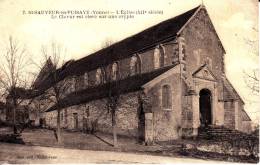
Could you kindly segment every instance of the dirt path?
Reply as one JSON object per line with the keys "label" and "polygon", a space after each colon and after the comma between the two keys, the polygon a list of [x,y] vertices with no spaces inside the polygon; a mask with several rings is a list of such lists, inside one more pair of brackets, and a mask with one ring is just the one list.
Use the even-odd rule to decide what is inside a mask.
{"label": "dirt path", "polygon": [[185,158],[179,158],[159,156],[154,156],[142,154],[127,153],[104,151],[95,151],[85,150],[67,149],[47,147],[31,146],[20,145],[14,144],[0,143],[0,164],[7,163],[180,163],[184,162],[195,163],[213,163],[213,161]]}

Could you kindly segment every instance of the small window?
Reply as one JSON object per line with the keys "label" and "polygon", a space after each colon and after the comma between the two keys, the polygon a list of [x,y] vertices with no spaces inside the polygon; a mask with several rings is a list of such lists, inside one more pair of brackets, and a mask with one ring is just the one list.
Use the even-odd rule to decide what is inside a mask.
{"label": "small window", "polygon": [[101,84],[101,69],[99,67],[96,72],[96,84]]}
{"label": "small window", "polygon": [[155,48],[154,53],[154,68],[156,69],[160,67],[160,55],[161,57],[160,52],[158,48]]}
{"label": "small window", "polygon": [[98,68],[96,72],[96,85],[98,85],[104,83],[104,73],[101,68]]}
{"label": "small window", "polygon": [[89,79],[87,71],[84,75],[84,84],[85,88],[87,88],[89,84],[88,80],[89,82]]}
{"label": "small window", "polygon": [[164,66],[164,51],[162,46],[157,46],[154,51],[154,68],[157,69],[163,66]]}
{"label": "small window", "polygon": [[141,73],[141,63],[140,58],[136,55],[131,57],[130,66],[130,75],[134,75],[140,73]]}
{"label": "small window", "polygon": [[112,70],[111,77],[112,75],[112,80],[116,80],[118,77],[118,63],[116,62],[112,64]]}
{"label": "small window", "polygon": [[171,110],[172,108],[172,98],[171,89],[169,85],[164,85],[162,88],[162,105],[163,109],[167,110]]}

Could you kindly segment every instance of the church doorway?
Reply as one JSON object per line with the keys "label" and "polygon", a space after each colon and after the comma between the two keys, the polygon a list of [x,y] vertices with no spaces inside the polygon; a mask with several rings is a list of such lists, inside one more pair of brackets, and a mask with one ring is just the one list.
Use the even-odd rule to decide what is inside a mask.
{"label": "church doorway", "polygon": [[212,108],[211,104],[212,100],[212,96],[210,90],[206,89],[202,89],[199,94],[200,97],[199,98],[200,117],[200,121],[201,125],[199,126],[203,127],[206,127],[212,124]]}

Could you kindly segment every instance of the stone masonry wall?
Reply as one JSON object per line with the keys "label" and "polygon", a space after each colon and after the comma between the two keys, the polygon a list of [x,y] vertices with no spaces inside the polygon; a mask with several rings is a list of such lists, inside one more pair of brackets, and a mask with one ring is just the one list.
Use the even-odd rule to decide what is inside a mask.
{"label": "stone masonry wall", "polygon": [[[154,135],[154,140],[157,141],[167,141],[180,138],[181,134],[180,130],[182,125],[181,120],[181,103],[180,105],[181,99],[180,74],[178,73],[174,73],[176,74],[169,75],[167,78],[163,79],[152,87],[148,92],[149,97],[152,98],[152,109],[154,116],[153,115]],[[162,89],[163,85],[168,85],[171,87],[172,97],[172,108],[170,109],[164,109],[162,106],[162,99],[166,99],[162,97]]]}
{"label": "stone masonry wall", "polygon": [[232,129],[235,129],[235,113],[234,104],[231,100],[230,102],[224,102],[224,123],[225,127]]}
{"label": "stone masonry wall", "polygon": [[218,93],[218,97],[222,99],[223,93],[221,89],[222,87],[221,77],[224,72],[224,51],[221,46],[221,42],[218,38],[209,17],[207,15],[205,9],[201,9],[182,32],[181,35],[185,40],[186,50],[185,48],[186,60],[186,71],[188,80],[191,80],[193,74],[197,69],[208,61],[208,65],[213,73],[217,78],[219,80],[218,85],[219,90]]}
{"label": "stone masonry wall", "polygon": [[[85,104],[73,106],[62,110],[61,115],[61,126],[66,129],[73,130],[81,131],[88,126],[91,130],[94,125],[96,130],[101,132],[108,133],[112,133],[111,114],[107,110],[106,106],[107,100],[102,98],[101,100],[97,100],[89,102]],[[118,110],[116,113],[116,118],[118,130],[118,134],[127,136],[132,137],[138,137],[139,135],[138,131],[139,115],[138,117],[139,111],[139,107],[138,92],[134,92],[126,94],[120,96],[120,100],[118,106]],[[46,113],[46,121],[48,126],[54,128],[56,127],[56,119],[57,111]],[[75,121],[77,115],[78,124],[76,129],[76,125]],[[84,123],[85,120],[88,123]]]}
{"label": "stone masonry wall", "polygon": [[[183,37],[186,47],[185,51],[186,59],[186,71],[187,79],[188,83],[193,83],[192,74],[201,66],[206,63],[215,76],[218,82],[216,88],[217,86],[217,97],[216,95],[218,101],[225,99],[223,96],[223,82],[221,81],[222,77],[225,72],[224,67],[224,56],[225,52],[221,46],[221,42],[216,34],[215,30],[211,21],[205,9],[202,8],[196,15],[182,32],[181,31],[180,37]],[[219,108],[215,111],[216,119],[218,124],[226,124],[233,129],[235,120],[233,111],[231,109],[225,110],[223,104],[217,104],[217,108]],[[225,121],[223,122],[223,117]]]}

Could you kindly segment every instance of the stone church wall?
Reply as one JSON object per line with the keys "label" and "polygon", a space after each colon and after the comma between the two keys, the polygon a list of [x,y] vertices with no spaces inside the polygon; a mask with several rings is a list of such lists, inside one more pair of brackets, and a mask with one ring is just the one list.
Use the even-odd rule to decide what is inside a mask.
{"label": "stone church wall", "polygon": [[193,127],[193,110],[194,112],[192,105],[192,96],[183,96],[182,105],[182,119],[181,117],[182,121],[182,136],[191,136],[193,131],[192,129]]}
{"label": "stone church wall", "polygon": [[[152,102],[152,109],[154,116],[153,115],[154,135],[154,140],[157,141],[167,141],[180,138],[181,134],[181,125],[182,127],[181,118],[181,91],[180,74],[173,74],[162,80],[151,88],[148,93],[148,94],[152,99],[151,104]],[[162,86],[166,84],[170,85],[172,94],[172,109],[164,109],[162,106],[162,94]]]}
{"label": "stone church wall", "polygon": [[[197,13],[197,14],[191,21],[184,29],[181,33],[180,36],[184,38],[185,47],[186,67],[186,74],[188,83],[192,83],[192,74],[201,66],[206,63],[210,69],[216,77],[218,81],[217,88],[218,89],[217,96],[217,100],[223,100],[223,85],[221,80],[221,76],[225,73],[224,68],[224,55],[225,53],[221,45],[221,42],[216,34],[212,23],[208,17],[204,8]],[[234,117],[234,113],[231,109],[225,110],[223,104],[219,103],[217,106],[218,110],[216,111],[217,115],[222,115],[223,117],[217,116],[216,121],[218,125],[226,124],[230,127],[234,127],[235,118]]]}
{"label": "stone church wall", "polygon": [[203,9],[199,11],[199,13],[191,21],[183,31],[180,35],[185,39],[186,49],[185,53],[186,53],[187,70],[188,76],[189,76],[201,66],[209,59],[209,65],[211,65],[211,69],[214,75],[218,78],[220,78],[224,72],[224,52],[221,46],[221,42],[219,41],[214,29],[214,28],[210,20],[206,15],[206,11]]}
{"label": "stone church wall", "polygon": [[234,102],[230,101],[228,102],[224,102],[224,126],[231,129],[235,129],[235,115]]}
{"label": "stone church wall", "polygon": [[224,51],[221,46],[221,42],[218,38],[215,31],[213,26],[209,18],[208,18],[204,9],[202,9],[191,21],[187,26],[182,32],[180,36],[184,38],[185,47],[186,61],[186,70],[188,81],[190,81],[192,77],[193,72],[197,70],[201,66],[206,63],[207,63],[209,67],[218,80],[218,99],[223,99],[223,94],[221,77],[224,72]]}
{"label": "stone church wall", "polygon": [[[78,105],[66,108],[61,111],[61,127],[69,130],[82,131],[87,127],[91,130],[94,125],[96,130],[101,132],[108,133],[112,134],[111,114],[107,110],[106,106],[107,100],[105,99],[98,100],[92,101],[82,105]],[[139,107],[138,92],[134,92],[126,94],[120,96],[120,102],[118,106],[117,116],[116,117],[118,130],[118,134],[127,136],[132,137],[139,137],[138,127],[139,119],[138,113],[139,115]],[[54,128],[56,127],[56,120],[57,112],[53,111],[46,114],[46,122],[49,127]],[[77,115],[78,121],[78,128],[75,128],[75,119]],[[82,122],[85,120],[87,123]]]}
{"label": "stone church wall", "polygon": [[251,123],[252,125],[251,121],[241,121],[241,124],[240,131],[247,133],[252,133],[252,128]]}
{"label": "stone church wall", "polygon": [[144,52],[139,54],[140,57],[142,62],[142,68],[141,66],[142,73],[146,73],[151,71],[154,70],[154,58],[153,54],[154,52],[154,48],[152,49],[150,49]]}

